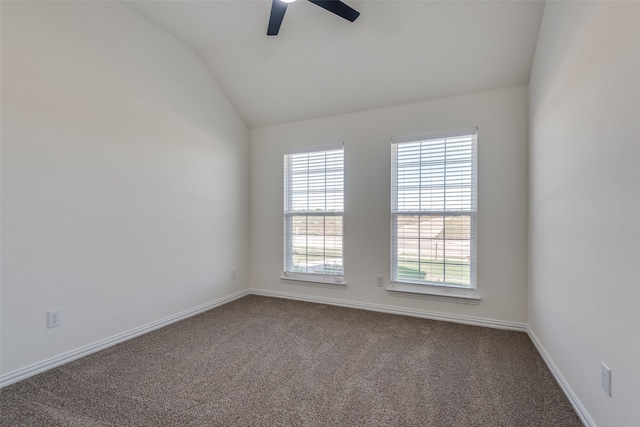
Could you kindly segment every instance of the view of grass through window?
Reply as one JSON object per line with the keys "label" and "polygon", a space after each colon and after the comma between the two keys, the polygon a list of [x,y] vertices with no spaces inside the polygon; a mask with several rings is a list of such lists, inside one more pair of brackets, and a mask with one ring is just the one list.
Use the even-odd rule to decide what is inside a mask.
{"label": "view of grass through window", "polygon": [[342,216],[292,216],[292,256],[294,272],[310,272],[318,274],[342,274]]}
{"label": "view of grass through window", "polygon": [[284,273],[295,273],[327,275],[343,275],[343,255],[342,251],[343,239],[344,169],[343,147],[288,154],[284,156],[285,166],[284,241]]}
{"label": "view of grass through window", "polygon": [[392,144],[392,281],[411,283],[475,288],[476,155],[476,138],[475,129],[433,137],[420,137],[394,138]]}
{"label": "view of grass through window", "polygon": [[421,281],[437,283],[445,283],[445,276],[447,283],[463,286],[470,286],[470,216],[403,215],[399,215],[398,220],[398,269],[397,278],[402,281]]}

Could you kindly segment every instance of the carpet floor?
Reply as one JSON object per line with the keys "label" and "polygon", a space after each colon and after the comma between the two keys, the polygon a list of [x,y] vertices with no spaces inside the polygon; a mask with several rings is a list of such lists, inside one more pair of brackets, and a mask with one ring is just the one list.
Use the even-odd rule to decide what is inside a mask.
{"label": "carpet floor", "polygon": [[582,424],[525,332],[514,332],[274,298],[249,296],[0,389],[0,426],[423,426],[581,426]]}

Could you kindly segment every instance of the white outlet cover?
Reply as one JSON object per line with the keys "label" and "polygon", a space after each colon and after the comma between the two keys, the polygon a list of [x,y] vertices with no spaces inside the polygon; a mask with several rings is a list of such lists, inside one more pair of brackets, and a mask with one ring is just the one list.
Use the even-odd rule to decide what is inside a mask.
{"label": "white outlet cover", "polygon": [[52,310],[47,312],[47,324],[48,328],[51,328],[61,326],[61,310]]}

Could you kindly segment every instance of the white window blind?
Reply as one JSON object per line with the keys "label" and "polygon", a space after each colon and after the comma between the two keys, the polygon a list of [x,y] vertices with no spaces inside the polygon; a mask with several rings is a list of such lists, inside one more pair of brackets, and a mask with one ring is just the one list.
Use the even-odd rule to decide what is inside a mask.
{"label": "white window blind", "polygon": [[335,276],[338,283],[343,275],[343,232],[344,188],[344,164],[343,147],[340,145],[307,152],[284,154],[284,273],[289,276],[297,274]]}
{"label": "white window blind", "polygon": [[392,281],[397,282],[471,288],[475,288],[476,266],[476,246],[477,166],[476,129],[422,137],[394,138],[392,142],[392,201],[391,205],[392,227]]}

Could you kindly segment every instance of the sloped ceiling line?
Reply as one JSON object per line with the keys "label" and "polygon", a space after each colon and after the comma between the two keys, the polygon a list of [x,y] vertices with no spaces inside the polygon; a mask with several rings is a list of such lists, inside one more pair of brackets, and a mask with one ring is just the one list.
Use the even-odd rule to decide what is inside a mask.
{"label": "sloped ceiling line", "polygon": [[252,1],[124,1],[126,5],[170,33],[197,52],[250,128],[409,103],[440,97],[493,89],[528,83],[544,5],[544,1],[344,1],[362,14],[353,24],[331,14],[309,2],[296,2],[287,9],[287,23],[276,38],[265,35],[272,3],[268,0]]}

